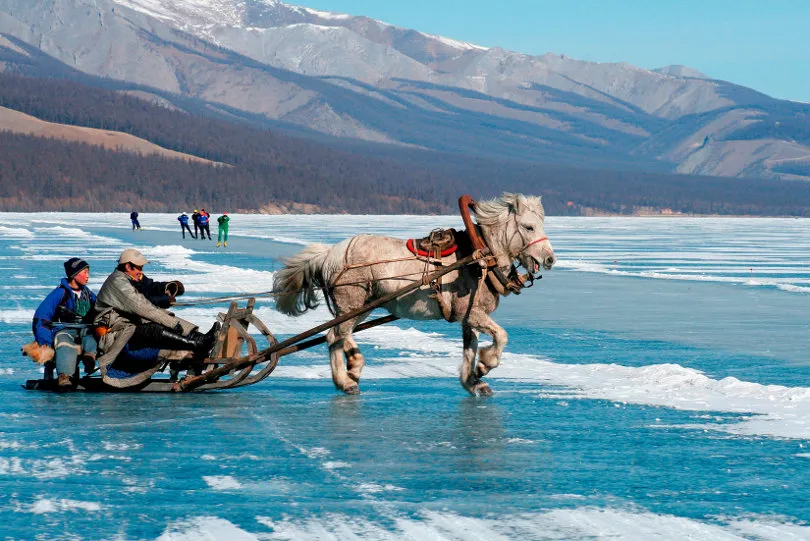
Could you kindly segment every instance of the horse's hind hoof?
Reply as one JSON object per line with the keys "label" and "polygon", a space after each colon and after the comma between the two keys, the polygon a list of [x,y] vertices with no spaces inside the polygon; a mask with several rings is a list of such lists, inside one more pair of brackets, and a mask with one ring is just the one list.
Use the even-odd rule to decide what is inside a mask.
{"label": "horse's hind hoof", "polygon": [[485,396],[483,397],[493,396],[493,392],[490,387],[487,383],[482,381],[473,386],[469,389],[470,393],[474,396]]}
{"label": "horse's hind hoof", "polygon": [[343,392],[348,395],[355,395],[360,394],[359,384],[358,386],[356,383],[351,383],[353,384],[348,384],[343,388]]}

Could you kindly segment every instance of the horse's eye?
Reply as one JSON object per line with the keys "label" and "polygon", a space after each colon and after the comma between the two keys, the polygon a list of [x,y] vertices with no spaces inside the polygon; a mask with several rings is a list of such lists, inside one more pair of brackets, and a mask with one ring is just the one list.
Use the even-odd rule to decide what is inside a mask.
{"label": "horse's eye", "polygon": [[524,225],[524,227],[528,232],[532,232],[534,231],[534,227],[529,225]]}

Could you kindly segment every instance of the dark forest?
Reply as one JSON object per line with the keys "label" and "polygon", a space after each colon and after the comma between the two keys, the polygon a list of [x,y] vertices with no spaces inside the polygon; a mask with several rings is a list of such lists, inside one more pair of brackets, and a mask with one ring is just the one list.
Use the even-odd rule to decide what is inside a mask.
{"label": "dark forest", "polygon": [[810,185],[806,182],[705,177],[636,171],[600,170],[478,158],[460,155],[358,144],[347,146],[288,135],[236,122],[230,123],[167,108],[123,94],[66,81],[0,74],[0,104],[47,121],[125,132],[170,149],[225,164],[214,166],[167,158],[112,151],[93,146],[1,132],[0,141],[0,211],[120,211],[136,207],[143,211],[173,211],[201,205],[211,208],[251,211],[270,203],[304,203],[316,205],[324,212],[377,213],[454,213],[455,201],[462,192],[481,198],[511,191],[542,195],[548,214],[577,214],[596,211],[630,215],[642,208],[701,214],[810,215]]}

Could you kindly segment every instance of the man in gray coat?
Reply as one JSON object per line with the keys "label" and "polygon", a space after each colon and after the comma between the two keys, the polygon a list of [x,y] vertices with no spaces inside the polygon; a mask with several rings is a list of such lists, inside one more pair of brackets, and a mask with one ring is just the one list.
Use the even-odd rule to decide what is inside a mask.
{"label": "man in gray coat", "polygon": [[[98,293],[96,304],[97,315],[95,321],[100,349],[104,352],[98,361],[104,382],[115,387],[127,387],[141,383],[147,380],[169,361],[199,363],[208,356],[216,340],[220,326],[217,322],[207,334],[200,334],[197,326],[157,306],[142,293],[139,283],[144,279],[143,266],[149,261],[136,249],[127,249],[122,252],[115,271],[107,278]],[[167,282],[166,293],[171,296],[177,291],[177,282]]]}

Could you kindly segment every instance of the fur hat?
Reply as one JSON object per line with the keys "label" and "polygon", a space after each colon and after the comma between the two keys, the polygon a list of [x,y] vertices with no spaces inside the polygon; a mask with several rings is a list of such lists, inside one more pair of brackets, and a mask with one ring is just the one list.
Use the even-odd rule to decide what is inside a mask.
{"label": "fur hat", "polygon": [[65,273],[68,280],[72,279],[80,272],[86,268],[89,268],[89,264],[82,259],[77,257],[74,257],[67,260],[64,264]]}
{"label": "fur hat", "polygon": [[54,358],[54,349],[47,345],[41,345],[35,341],[29,343],[22,346],[22,354],[31,358],[36,363],[43,365]]}

